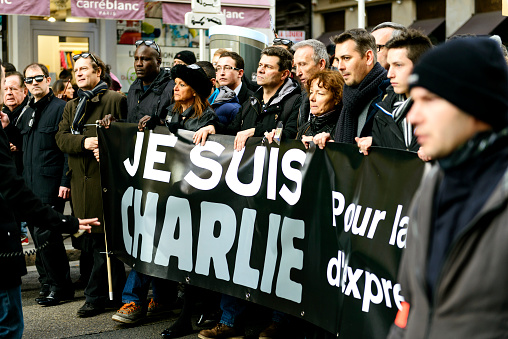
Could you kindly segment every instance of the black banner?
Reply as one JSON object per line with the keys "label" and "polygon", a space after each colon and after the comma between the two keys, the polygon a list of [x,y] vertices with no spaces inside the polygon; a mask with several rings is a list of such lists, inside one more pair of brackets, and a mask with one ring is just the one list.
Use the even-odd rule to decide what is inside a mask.
{"label": "black banner", "polygon": [[154,276],[183,282],[228,294],[273,308],[300,318],[346,338],[385,338],[402,299],[396,279],[401,250],[405,245],[409,203],[420,181],[424,166],[414,153],[385,149],[372,149],[370,156],[363,156],[354,145],[331,143],[323,150],[313,148],[306,150],[300,142],[292,141],[264,146],[260,138],[250,138],[242,152],[233,151],[233,136],[210,136],[204,147],[192,144],[192,132],[180,131],[178,135],[169,134],[166,128],[158,128],[153,132],[138,132],[134,124],[114,123],[108,130],[98,129],[101,159],[101,171],[108,247],[120,258],[140,272]]}

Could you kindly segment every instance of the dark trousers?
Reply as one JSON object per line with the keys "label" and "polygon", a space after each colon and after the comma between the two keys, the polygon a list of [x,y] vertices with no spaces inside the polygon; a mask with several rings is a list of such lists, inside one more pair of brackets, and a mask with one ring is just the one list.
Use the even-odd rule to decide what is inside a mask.
{"label": "dark trousers", "polygon": [[[63,237],[60,233],[42,228],[36,224],[28,223],[28,227],[32,236],[35,245],[37,249],[35,264],[39,275],[39,280],[42,285],[49,285],[50,291],[73,291],[72,282],[70,276],[70,269],[67,255],[63,241]],[[52,207],[59,212],[63,212],[64,204],[62,199],[62,203]]]}
{"label": "dark trousers", "polygon": [[[104,234],[96,233],[91,233],[90,236],[93,253],[93,266],[87,286],[84,291],[86,302],[92,303],[98,305],[104,305],[109,298],[107,267],[105,249],[105,238]],[[113,296],[115,301],[121,301],[122,292],[126,281],[125,268],[123,262],[113,256],[110,256],[111,264],[113,291]]]}

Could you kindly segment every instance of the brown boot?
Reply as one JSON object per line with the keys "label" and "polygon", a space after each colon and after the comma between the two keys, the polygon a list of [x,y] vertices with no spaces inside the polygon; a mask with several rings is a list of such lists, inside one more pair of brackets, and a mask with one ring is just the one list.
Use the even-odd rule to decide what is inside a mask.
{"label": "brown boot", "polygon": [[275,322],[273,322],[259,334],[259,339],[272,339],[283,338],[283,331],[279,323]]}
{"label": "brown boot", "polygon": [[198,338],[205,339],[243,339],[244,335],[240,333],[237,329],[233,328],[219,322],[214,328],[207,330],[203,330],[198,334]]}

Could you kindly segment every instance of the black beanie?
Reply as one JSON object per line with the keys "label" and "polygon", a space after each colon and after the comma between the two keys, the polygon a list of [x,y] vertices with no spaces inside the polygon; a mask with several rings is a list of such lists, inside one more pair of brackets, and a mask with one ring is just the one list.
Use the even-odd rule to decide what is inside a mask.
{"label": "black beanie", "polygon": [[415,67],[409,79],[409,87],[423,87],[448,101],[463,111],[490,125],[494,130],[498,131],[508,126],[508,68],[498,43],[488,38],[465,38],[451,41],[437,47],[423,55]]}
{"label": "black beanie", "polygon": [[191,51],[186,50],[178,52],[175,56],[174,59],[178,59],[182,61],[188,65],[196,63],[196,59],[195,54]]}
{"label": "black beanie", "polygon": [[191,87],[200,97],[202,101],[206,101],[210,95],[212,87],[212,83],[208,78],[204,70],[196,64],[187,65],[176,64],[171,70],[171,78],[174,79],[179,78]]}

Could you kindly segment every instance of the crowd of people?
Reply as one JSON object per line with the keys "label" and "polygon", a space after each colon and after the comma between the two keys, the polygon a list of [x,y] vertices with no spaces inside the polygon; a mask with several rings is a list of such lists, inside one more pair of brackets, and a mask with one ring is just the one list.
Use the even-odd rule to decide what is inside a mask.
{"label": "crowd of people", "polygon": [[[502,336],[508,332],[503,298],[481,302],[482,294],[494,288],[501,294],[506,278],[500,271],[506,250],[490,246],[504,240],[506,207],[505,170],[508,163],[505,129],[508,123],[508,90],[507,51],[499,40],[470,36],[458,37],[436,48],[422,32],[386,21],[369,32],[364,29],[351,29],[331,39],[331,49],[318,40],[311,39],[295,43],[278,37],[260,53],[255,84],[244,76],[244,58],[253,57],[222,49],[216,50],[211,62],[198,61],[190,50],[176,53],[172,69],[161,68],[161,49],[154,40],[140,40],[135,43],[134,64],[136,78],[125,95],[119,91],[119,83],[99,56],[93,53],[75,54],[74,74],[66,72],[50,87],[52,80],[46,67],[38,63],[27,65],[21,73],[6,66],[1,122],[8,141],[7,147],[13,162],[8,175],[22,175],[25,184],[40,200],[38,214],[45,205],[61,213],[66,200],[71,200],[74,215],[85,220],[81,228],[92,232],[76,236],[73,242],[81,251],[80,270],[86,301],[77,312],[78,317],[93,317],[111,307],[119,308],[111,319],[123,323],[133,324],[148,316],[182,307],[178,320],[161,334],[166,338],[176,338],[192,333],[191,317],[198,299],[206,305],[197,325],[217,324],[199,332],[198,338],[243,338],[241,317],[250,306],[246,301],[142,274],[133,268],[126,278],[124,264],[114,256],[110,256],[113,290],[112,303],[108,290],[99,163],[100,157],[96,133],[97,121],[107,129],[113,121],[136,123],[140,131],[166,125],[172,132],[182,129],[194,131],[194,144],[204,144],[209,134],[235,135],[233,149],[241,151],[250,137],[265,137],[268,142],[297,139],[308,148],[314,145],[322,149],[330,142],[352,143],[366,156],[377,146],[416,152],[420,160],[434,164],[429,181],[419,194],[412,211],[417,223],[409,225],[407,251],[404,256],[400,278],[406,302],[389,336],[415,338],[431,333],[431,337],[469,337],[472,333]],[[38,249],[36,264],[41,286],[37,303],[43,306],[55,306],[75,296],[61,233],[64,227],[48,227],[47,219],[13,213],[9,233],[22,236],[15,249],[27,242],[25,222]],[[306,325],[281,312],[273,311],[271,324],[259,334],[259,338],[324,337],[333,335]],[[14,329],[3,326],[7,320],[0,315],[0,333],[22,333],[22,322]],[[14,206],[2,188],[2,208]],[[19,277],[6,288],[19,287]],[[474,316],[481,311],[482,326]],[[424,236],[412,230],[417,225]],[[78,230],[74,219],[71,232]],[[154,294],[148,300],[150,285]]]}

